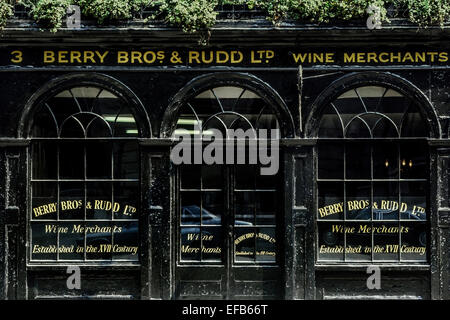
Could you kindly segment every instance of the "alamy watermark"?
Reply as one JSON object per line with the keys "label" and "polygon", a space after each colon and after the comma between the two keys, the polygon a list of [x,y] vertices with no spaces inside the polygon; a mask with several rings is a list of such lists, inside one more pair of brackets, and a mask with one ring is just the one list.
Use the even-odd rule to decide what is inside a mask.
{"label": "alamy watermark", "polygon": [[260,172],[261,175],[274,175],[278,173],[279,167],[279,145],[280,133],[279,129],[261,129],[257,130],[251,129],[246,130],[240,129],[228,129],[224,132],[216,129],[209,129],[205,131],[196,131],[193,135],[191,130],[177,129],[175,137],[181,139],[173,148],[170,155],[170,159],[175,165],[186,164],[204,164],[208,165],[219,164],[240,164],[261,165]]}
{"label": "alamy watermark", "polygon": [[369,266],[366,271],[366,273],[371,275],[367,278],[366,284],[368,289],[372,290],[376,289],[377,290],[381,289],[381,272],[380,267],[376,266]]}

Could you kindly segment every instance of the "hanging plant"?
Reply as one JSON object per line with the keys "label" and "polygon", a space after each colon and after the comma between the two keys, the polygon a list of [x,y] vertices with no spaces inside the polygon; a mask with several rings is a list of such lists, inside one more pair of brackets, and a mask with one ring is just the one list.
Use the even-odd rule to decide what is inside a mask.
{"label": "hanging plant", "polygon": [[31,8],[30,15],[38,24],[52,32],[56,32],[62,25],[63,21],[67,14],[67,9],[71,2],[70,0],[38,0],[34,3],[28,3]]}
{"label": "hanging plant", "polygon": [[0,29],[2,29],[6,26],[7,20],[13,16],[13,6],[6,2],[6,0],[0,0]]}
{"label": "hanging plant", "polygon": [[124,20],[132,18],[133,12],[137,11],[141,8],[149,5],[153,2],[150,0],[77,0],[76,2],[81,8],[83,14],[89,17],[93,18],[100,24],[110,23],[111,22],[120,20]]}
{"label": "hanging plant", "polygon": [[157,0],[153,3],[158,6],[159,15],[164,16],[165,21],[171,25],[179,27],[185,32],[192,33],[202,30],[206,30],[212,27],[216,21],[216,17],[218,13],[215,9],[218,4],[218,0]]}

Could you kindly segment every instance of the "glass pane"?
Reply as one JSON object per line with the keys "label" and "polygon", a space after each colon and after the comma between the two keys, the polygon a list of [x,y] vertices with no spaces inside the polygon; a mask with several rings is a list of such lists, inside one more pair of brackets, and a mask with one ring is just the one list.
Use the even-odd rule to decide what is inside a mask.
{"label": "glass pane", "polygon": [[240,189],[253,190],[255,187],[255,180],[257,175],[259,171],[257,167],[258,166],[242,165],[236,165],[235,168],[236,189]]}
{"label": "glass pane", "polygon": [[222,189],[222,186],[224,182],[223,173],[223,167],[218,165],[205,165],[201,167],[202,188],[205,189]]}
{"label": "glass pane", "polygon": [[256,189],[262,190],[260,189],[269,190],[275,190],[280,188],[279,183],[280,183],[279,174],[271,175],[261,175],[260,169],[258,167],[256,170]]}
{"label": "glass pane", "polygon": [[53,228],[49,230],[48,223],[31,223],[31,258],[34,260],[57,260],[57,229]]}
{"label": "glass pane", "polygon": [[379,142],[373,144],[373,171],[374,179],[398,179],[399,167],[398,147],[397,143],[387,142]]}
{"label": "glass pane", "polygon": [[[398,204],[399,197],[398,182],[373,182],[373,195],[374,199],[373,206],[373,220],[398,220],[399,202]],[[401,205],[401,210],[405,210],[405,205]]]}
{"label": "glass pane", "polygon": [[401,219],[408,220],[427,220],[427,215],[426,208],[427,182],[401,182],[400,186],[401,190],[401,196],[402,208]]}
{"label": "glass pane", "polygon": [[86,169],[87,179],[112,179],[112,147],[110,142],[87,141],[85,144],[86,148]]}
{"label": "glass pane", "polygon": [[370,182],[346,182],[346,191],[347,219],[352,220],[371,220],[371,186]]}
{"label": "glass pane", "polygon": [[355,223],[348,223],[346,226],[346,260],[355,261],[371,261],[372,253],[371,254],[372,242],[372,235],[370,226],[370,223],[365,224],[363,223],[359,224]]}
{"label": "glass pane", "polygon": [[252,225],[255,221],[255,192],[251,191],[240,191],[235,193],[235,207],[236,205],[235,214],[235,220],[234,225]]}
{"label": "glass pane", "polygon": [[114,219],[137,219],[139,216],[138,208],[139,208],[139,182],[116,182],[113,184],[114,200]]}
{"label": "glass pane", "polygon": [[182,189],[195,189],[200,190],[201,186],[201,166],[199,165],[183,165],[179,167],[180,172],[181,188]]}
{"label": "glass pane", "polygon": [[81,227],[81,225],[84,226],[84,224],[74,223],[61,223],[59,230],[59,245],[60,251],[59,256],[60,260],[84,260],[84,231]]}
{"label": "glass pane", "polygon": [[113,231],[116,232],[118,227],[112,225],[108,222],[89,222],[85,224],[86,226],[86,259],[91,260],[111,260],[112,256],[112,235]]}
{"label": "glass pane", "polygon": [[53,220],[57,219],[57,211],[58,207],[57,198],[57,183],[53,182],[32,182],[32,219],[48,219]]}
{"label": "glass pane", "polygon": [[114,179],[139,179],[139,166],[140,158],[139,160],[138,142],[114,142]]}
{"label": "glass pane", "polygon": [[346,179],[371,179],[371,148],[369,143],[365,142],[353,142],[351,143],[347,143],[345,147],[346,149]]}
{"label": "glass pane", "polygon": [[344,213],[344,182],[318,182],[318,219],[331,219],[342,220]]}
{"label": "glass pane", "polygon": [[427,165],[427,161],[426,157],[428,153],[428,149],[423,141],[415,141],[413,142],[402,142],[400,152],[401,178],[404,179],[426,179],[428,175]]}
{"label": "glass pane", "polygon": [[318,146],[318,171],[319,179],[344,179],[344,148],[342,143],[320,143]]}
{"label": "glass pane", "polygon": [[201,255],[201,244],[200,237],[201,239],[200,231],[200,227],[181,227],[180,238],[180,246],[181,260],[190,261],[194,260],[195,261],[200,261]]}
{"label": "glass pane", "polygon": [[277,210],[280,210],[279,205],[277,202],[277,192],[270,191],[268,192],[255,192],[256,208],[256,225],[276,225],[276,214]]}
{"label": "glass pane", "polygon": [[221,225],[222,221],[222,217],[224,213],[224,206],[223,204],[224,196],[223,192],[219,191],[213,192],[202,192],[202,224],[207,225]]}
{"label": "glass pane", "polygon": [[191,191],[180,192],[181,208],[181,225],[200,225],[201,219],[201,193],[196,191],[193,192]]}
{"label": "glass pane", "polygon": [[113,211],[115,212],[119,210],[118,204],[112,202],[112,186],[110,182],[87,182],[86,185],[87,196],[86,211],[86,219],[104,219],[111,220]]}
{"label": "glass pane", "polygon": [[276,263],[276,232],[275,228],[258,228],[258,232],[256,236],[256,262],[269,262]]}
{"label": "glass pane", "polygon": [[78,182],[60,182],[60,212],[59,217],[64,220],[69,219],[75,219],[82,220],[85,218],[84,201],[85,194],[84,189],[84,183]]}
{"label": "glass pane", "polygon": [[49,111],[46,106],[43,106],[36,114],[33,119],[34,123],[33,124],[32,137],[52,137],[56,138],[58,135],[58,129],[54,119]]}
{"label": "glass pane", "polygon": [[202,261],[222,261],[223,242],[222,233],[222,227],[203,227],[202,230],[202,240],[201,238],[202,246]]}
{"label": "glass pane", "polygon": [[33,166],[32,175],[33,179],[57,179],[57,144],[54,142],[36,142],[32,144],[32,168]]}
{"label": "glass pane", "polygon": [[325,109],[321,119],[318,136],[322,138],[343,138],[343,125],[340,118],[333,107],[330,105]]}
{"label": "glass pane", "polygon": [[424,262],[427,261],[427,231],[426,223],[412,222],[406,223],[406,222],[402,224],[405,230],[401,235],[401,261],[420,261]]}
{"label": "glass pane", "polygon": [[84,161],[85,163],[84,154],[84,143],[75,141],[71,142],[65,142],[60,144],[59,160],[60,170],[60,179],[84,179]]}
{"label": "glass pane", "polygon": [[427,123],[423,119],[417,107],[415,106],[411,106],[405,115],[402,124],[401,137],[428,137],[429,135],[427,128],[428,128]]}
{"label": "glass pane", "polygon": [[139,261],[139,237],[138,222],[116,222],[115,225],[116,227],[113,233],[113,260]]}
{"label": "glass pane", "polygon": [[379,260],[398,261],[399,257],[400,230],[398,223],[394,223],[375,223],[373,228],[374,240],[374,260]]}
{"label": "glass pane", "polygon": [[318,230],[319,234],[318,237],[319,241],[318,256],[319,260],[336,261],[344,261],[344,235],[345,229],[343,223],[330,223],[318,222]]}
{"label": "glass pane", "polygon": [[235,256],[235,262],[255,262],[255,229],[247,227],[236,227],[235,230],[234,244]]}

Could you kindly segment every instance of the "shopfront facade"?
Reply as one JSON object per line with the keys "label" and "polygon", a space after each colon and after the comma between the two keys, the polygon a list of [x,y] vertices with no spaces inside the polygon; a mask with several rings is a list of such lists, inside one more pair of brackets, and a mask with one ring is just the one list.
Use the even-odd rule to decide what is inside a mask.
{"label": "shopfront facade", "polygon": [[[49,34],[33,30],[6,28],[0,43],[1,68],[0,157],[0,298],[9,299],[94,298],[147,299],[446,299],[450,298],[449,168],[450,162],[449,118],[450,63],[447,28],[416,32],[414,28],[386,30],[309,28],[301,26],[278,28],[242,26],[238,28],[216,27],[207,46],[198,46],[196,37],[168,28],[163,30],[98,28]],[[279,130],[279,169],[274,175],[262,175],[259,164],[174,164],[169,156],[177,144],[177,129],[207,135],[212,129]],[[79,266],[81,273],[81,289],[67,289],[67,266]],[[380,267],[381,288],[372,290],[367,287],[368,266]]]}

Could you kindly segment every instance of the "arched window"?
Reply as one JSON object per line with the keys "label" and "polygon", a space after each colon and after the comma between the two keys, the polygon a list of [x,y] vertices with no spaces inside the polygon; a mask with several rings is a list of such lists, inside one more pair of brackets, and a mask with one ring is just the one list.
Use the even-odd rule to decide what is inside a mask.
{"label": "arched window", "polygon": [[140,173],[137,137],[139,136],[139,130],[133,113],[126,101],[112,91],[96,85],[68,87],[41,101],[34,117],[30,135],[32,139],[31,148],[31,206],[29,219],[30,223],[30,261],[138,261],[138,251],[139,179]]}
{"label": "arched window", "polygon": [[[261,175],[259,164],[248,164],[248,154],[246,164],[236,164],[238,150],[234,148],[234,164],[228,165],[225,157],[223,164],[184,164],[179,166],[178,183],[178,230],[179,234],[178,259],[181,263],[212,263],[223,264],[231,257],[231,265],[244,264],[274,264],[278,262],[277,257],[277,224],[282,212],[280,200],[279,174],[271,175]],[[219,130],[225,140],[234,140],[229,135],[231,129],[252,132],[260,139],[261,129],[279,129],[279,123],[271,105],[255,92],[247,88],[236,86],[219,86],[201,91],[186,103],[180,110],[174,135],[178,134],[183,129],[194,135],[206,137],[211,134],[212,129]],[[246,152],[256,152],[249,149],[247,144]],[[223,154],[227,153],[225,144]],[[196,160],[192,154],[192,163]],[[264,138],[269,138],[270,132]]]}
{"label": "arched window", "polygon": [[343,93],[325,107],[320,123],[319,129],[317,186],[318,190],[318,210],[317,214],[318,246],[317,257],[319,261],[343,262],[347,261],[376,262],[426,262],[428,255],[427,241],[428,233],[428,210],[427,201],[428,179],[428,149],[426,139],[428,135],[427,125],[423,118],[415,101],[405,96],[398,91],[387,87],[373,85],[356,87]]}

